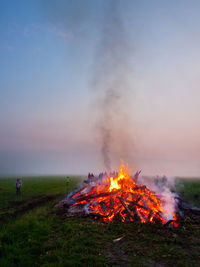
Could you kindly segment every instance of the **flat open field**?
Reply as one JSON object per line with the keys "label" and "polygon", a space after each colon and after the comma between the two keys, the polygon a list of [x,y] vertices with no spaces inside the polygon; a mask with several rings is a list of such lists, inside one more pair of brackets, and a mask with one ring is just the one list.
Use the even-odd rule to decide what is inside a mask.
{"label": "flat open field", "polygon": [[[102,223],[91,218],[68,218],[64,219],[60,216],[55,214],[54,207],[64,196],[82,182],[83,178],[79,177],[71,177],[69,187],[66,186],[66,181],[64,177],[28,177],[22,178],[23,184],[21,195],[16,196],[14,185],[15,179],[2,177],[0,180],[0,266],[116,266],[200,266],[200,222],[195,223],[187,217],[178,228],[169,228],[159,225],[145,225],[138,222],[132,223],[123,223],[116,221],[106,224]],[[188,180],[181,180],[181,183],[176,188],[184,199],[200,207],[200,180]]]}

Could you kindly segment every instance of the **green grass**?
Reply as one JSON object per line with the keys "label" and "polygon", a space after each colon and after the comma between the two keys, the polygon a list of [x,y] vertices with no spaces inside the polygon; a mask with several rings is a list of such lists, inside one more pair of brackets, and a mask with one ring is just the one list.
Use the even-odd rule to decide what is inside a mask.
{"label": "green grass", "polygon": [[18,202],[23,201],[32,197],[35,197],[39,195],[53,195],[58,194],[63,195],[67,193],[67,190],[71,189],[76,187],[77,183],[81,182],[83,178],[79,177],[72,177],[71,179],[70,188],[66,188],[66,181],[65,177],[47,177],[43,176],[41,177],[23,177],[22,180],[23,183],[21,191],[22,191],[20,195],[16,195],[15,192],[15,185],[16,179],[14,178],[0,178],[0,207],[4,207],[9,205],[13,203],[14,202]]}
{"label": "green grass", "polygon": [[[81,179],[77,177],[72,179],[67,189],[64,177],[27,178],[23,178],[23,186],[21,196],[16,196],[14,185],[15,179],[0,179],[0,187],[3,188],[0,192],[0,215],[8,213],[10,209],[17,211],[20,206],[41,195],[46,196],[54,195],[56,198],[46,202],[34,208],[21,213],[14,217],[9,217],[7,220],[0,222],[0,266],[107,266],[200,266],[200,225],[187,220],[178,228],[165,228],[160,225],[145,225],[138,222],[132,223],[123,223],[116,221],[106,224],[96,221],[91,218],[68,218],[64,219],[53,212],[55,204],[64,197],[65,194],[73,189],[80,183]],[[195,182],[184,181],[184,187],[179,187],[182,194],[192,200],[194,194],[200,193],[200,189]],[[123,238],[119,241],[113,241],[119,237]]]}
{"label": "green grass", "polygon": [[178,180],[177,178],[177,184],[176,189],[184,199],[190,203],[190,204],[199,208],[200,208],[200,179],[184,179],[179,178]]}

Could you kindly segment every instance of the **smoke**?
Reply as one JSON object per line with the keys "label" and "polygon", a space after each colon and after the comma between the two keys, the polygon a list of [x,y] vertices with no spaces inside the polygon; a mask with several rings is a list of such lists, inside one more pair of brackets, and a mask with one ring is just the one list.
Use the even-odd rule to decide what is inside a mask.
{"label": "smoke", "polygon": [[130,127],[129,117],[130,111],[128,107],[128,99],[130,88],[129,82],[128,81],[131,74],[131,52],[130,41],[122,20],[122,13],[120,7],[120,1],[108,1],[108,4],[105,10],[101,33],[94,62],[92,80],[92,87],[94,90],[96,99],[98,116],[96,126],[98,133],[105,170],[111,171],[112,163],[111,159],[116,160],[119,165],[119,161],[122,157],[126,161],[131,158],[131,151],[133,148],[133,142],[131,134],[129,131]]}
{"label": "smoke", "polygon": [[169,177],[167,178],[166,176],[160,177],[147,177],[141,176],[139,179],[139,183],[144,184],[151,190],[154,192],[161,198],[162,202],[162,207],[165,217],[165,218],[167,221],[173,219],[173,214],[175,213],[176,209],[176,198],[177,194],[173,192],[172,193],[172,188],[174,188],[175,184],[175,178],[173,177]]}
{"label": "smoke", "polygon": [[91,117],[95,117],[94,128],[94,136],[98,136],[98,142],[102,157],[105,169],[109,171],[113,166],[118,168],[120,159],[129,162],[132,158],[133,143],[130,123],[130,111],[129,107],[130,95],[129,97],[130,87],[129,80],[132,75],[131,64],[131,43],[123,22],[123,12],[128,6],[129,1],[112,0],[108,0],[97,3],[97,1],[87,0],[82,1],[80,0],[73,1],[67,0],[52,1],[43,0],[44,5],[44,9],[48,14],[51,21],[57,25],[62,25],[66,31],[71,31],[75,41],[73,46],[80,50],[80,46],[81,38],[89,39],[98,37],[95,43],[95,53],[90,76],[90,85],[92,89],[92,103],[96,103],[92,107]]}

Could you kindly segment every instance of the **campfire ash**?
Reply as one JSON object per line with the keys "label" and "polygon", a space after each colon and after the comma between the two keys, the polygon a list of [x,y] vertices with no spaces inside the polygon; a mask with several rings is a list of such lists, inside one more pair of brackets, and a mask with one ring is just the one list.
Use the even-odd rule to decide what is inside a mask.
{"label": "campfire ash", "polygon": [[145,186],[137,182],[139,174],[139,171],[132,179],[129,174],[128,167],[122,164],[119,172],[115,177],[105,174],[100,178],[85,185],[67,195],[65,199],[60,202],[59,206],[67,208],[69,216],[91,215],[102,220],[102,221],[107,222],[111,221],[117,218],[123,222],[128,220],[132,222],[138,220],[142,223],[153,223],[158,222],[162,224],[169,222],[176,227],[178,226],[175,210],[175,199],[169,198],[167,193],[163,191],[163,195],[159,195]]}

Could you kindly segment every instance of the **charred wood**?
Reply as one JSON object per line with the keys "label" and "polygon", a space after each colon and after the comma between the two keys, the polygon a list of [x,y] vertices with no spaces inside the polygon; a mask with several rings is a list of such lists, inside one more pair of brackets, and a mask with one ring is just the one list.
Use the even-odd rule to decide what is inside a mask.
{"label": "charred wood", "polygon": [[128,214],[134,221],[134,216],[131,212],[130,210],[124,202],[124,200],[122,198],[118,197],[121,203],[125,209],[128,213]]}

